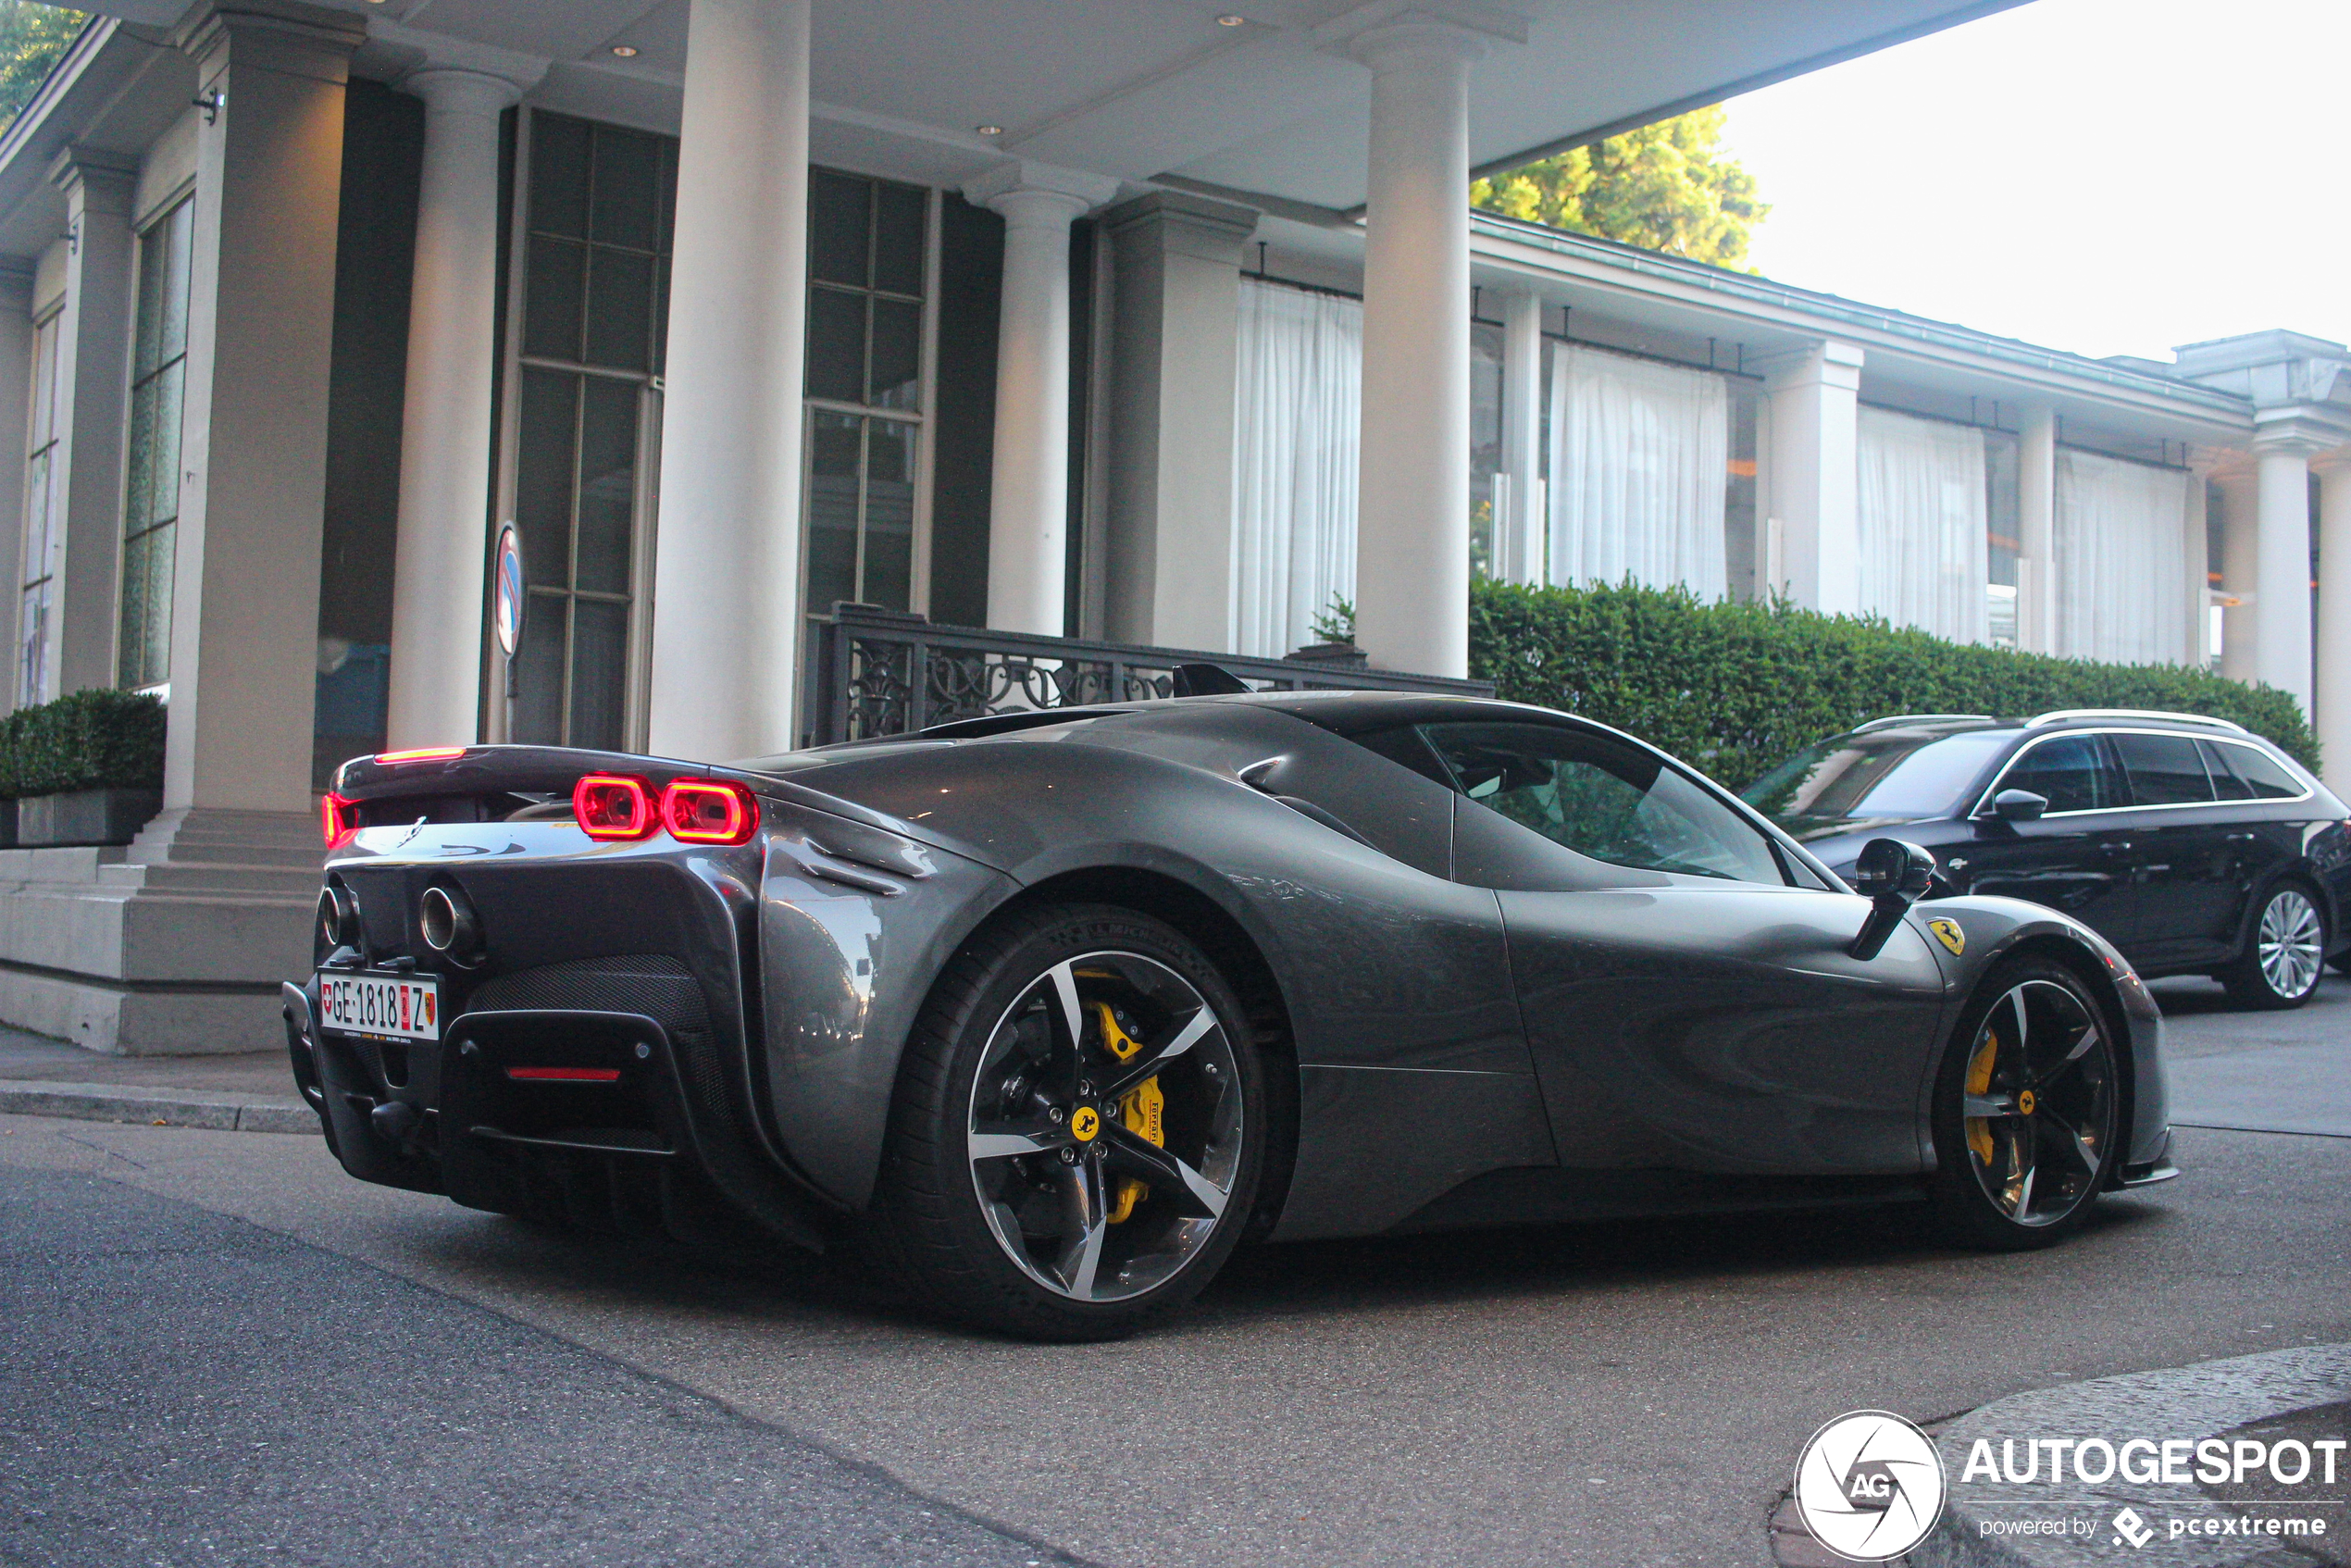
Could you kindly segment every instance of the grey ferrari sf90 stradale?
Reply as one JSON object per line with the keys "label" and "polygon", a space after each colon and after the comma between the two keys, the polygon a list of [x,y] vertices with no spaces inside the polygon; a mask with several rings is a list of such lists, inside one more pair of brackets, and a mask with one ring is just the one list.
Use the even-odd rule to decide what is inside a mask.
{"label": "grey ferrari sf90 stradale", "polygon": [[2099,1193],[2171,1176],[2158,1012],[2131,967],[2092,929],[2051,909],[1991,896],[1918,902],[1934,867],[1923,850],[1879,840],[1846,882],[1735,797],[1629,736],[1555,712],[1477,698],[1331,692],[1232,694],[1007,715],[726,765],[540,747],[463,747],[354,760],[324,803],[329,844],[313,976],[285,991],[292,1069],[350,1174],[519,1216],[690,1239],[745,1236],[852,1253],[939,1312],[1023,1336],[1071,1339],[1122,1333],[1199,1292],[1238,1243],[1746,1207],[1913,1201],[1955,1240],[1998,1249],[2046,1244],[2079,1226]]}

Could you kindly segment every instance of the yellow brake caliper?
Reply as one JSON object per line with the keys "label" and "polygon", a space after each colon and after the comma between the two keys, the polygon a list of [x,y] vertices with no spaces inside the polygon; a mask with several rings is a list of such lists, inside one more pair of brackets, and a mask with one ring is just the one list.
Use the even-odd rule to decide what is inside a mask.
{"label": "yellow brake caliper", "polygon": [[[1163,1147],[1163,1114],[1164,1101],[1155,1076],[1145,1080],[1119,1100],[1119,1111],[1125,1127],[1156,1146]],[[1131,1060],[1143,1049],[1140,1043],[1129,1037],[1120,1026],[1109,1003],[1094,1002],[1104,1046],[1122,1062]],[[1112,1224],[1124,1223],[1149,1190],[1147,1183],[1132,1178],[1122,1178],[1117,1185],[1107,1221]]]}
{"label": "yellow brake caliper", "polygon": [[[1970,1064],[1965,1082],[1967,1095],[1980,1096],[1988,1092],[1996,1061],[1998,1043],[1996,1035],[1987,1030],[1983,1045]],[[1970,1116],[1963,1121],[1969,1146],[1984,1166],[1989,1167],[1995,1164],[1995,1150],[1988,1119]]]}

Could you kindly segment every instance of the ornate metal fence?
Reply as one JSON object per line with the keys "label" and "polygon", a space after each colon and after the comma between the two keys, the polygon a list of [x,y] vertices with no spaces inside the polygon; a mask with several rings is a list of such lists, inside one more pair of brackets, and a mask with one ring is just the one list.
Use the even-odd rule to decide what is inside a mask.
{"label": "ornate metal fence", "polygon": [[1263,658],[932,625],[922,616],[844,603],[828,617],[812,617],[804,745],[911,732],[947,721],[1006,712],[1170,697],[1175,666],[1194,663],[1214,664],[1259,690],[1377,690],[1492,695],[1492,683],[1373,670],[1354,658]]}

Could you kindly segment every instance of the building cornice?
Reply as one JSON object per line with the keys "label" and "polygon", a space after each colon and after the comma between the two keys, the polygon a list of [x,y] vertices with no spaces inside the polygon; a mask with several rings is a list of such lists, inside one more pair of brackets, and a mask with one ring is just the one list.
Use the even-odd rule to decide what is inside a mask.
{"label": "building cornice", "polygon": [[2145,371],[1941,322],[1607,241],[1482,212],[1472,213],[1473,249],[1489,260],[1507,260],[1492,246],[1511,245],[1712,295],[1727,306],[1762,318],[1773,313],[1785,318],[1766,323],[1790,332],[1825,337],[1883,337],[1933,355],[1974,356],[2012,371],[2036,373],[2143,399],[2153,398],[2238,428],[2249,428],[2251,402],[2233,393],[2158,372]]}

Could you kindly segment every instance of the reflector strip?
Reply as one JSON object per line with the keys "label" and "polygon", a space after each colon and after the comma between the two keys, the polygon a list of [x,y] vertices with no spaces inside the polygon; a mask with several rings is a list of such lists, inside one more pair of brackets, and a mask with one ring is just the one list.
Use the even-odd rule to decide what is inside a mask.
{"label": "reflector strip", "polygon": [[340,848],[357,829],[346,818],[343,813],[357,803],[330,791],[321,799],[321,828],[326,845],[330,850]]}
{"label": "reflector strip", "polygon": [[461,746],[440,747],[413,749],[377,754],[373,760],[379,765],[393,765],[431,760],[448,760],[463,756],[467,748]]}
{"label": "reflector strip", "polygon": [[563,1067],[509,1067],[505,1073],[510,1079],[519,1081],[603,1083],[616,1083],[621,1076],[619,1069]]}

